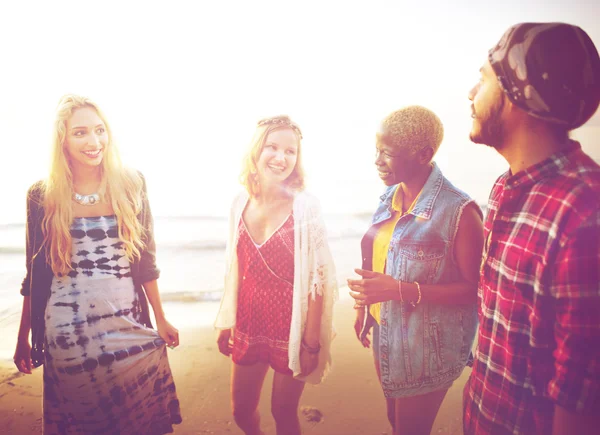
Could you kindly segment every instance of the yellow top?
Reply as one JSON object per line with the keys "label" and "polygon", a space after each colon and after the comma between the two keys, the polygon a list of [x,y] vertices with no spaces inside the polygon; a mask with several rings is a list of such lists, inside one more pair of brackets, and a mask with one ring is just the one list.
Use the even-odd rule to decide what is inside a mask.
{"label": "yellow top", "polygon": [[[372,269],[374,272],[385,273],[386,260],[392,235],[397,223],[402,216],[411,212],[415,205],[419,195],[415,199],[406,212],[402,213],[404,196],[402,189],[398,185],[392,199],[392,214],[391,218],[381,224],[374,238],[373,245]],[[369,311],[374,318],[380,324],[380,317],[381,303],[370,304]]]}

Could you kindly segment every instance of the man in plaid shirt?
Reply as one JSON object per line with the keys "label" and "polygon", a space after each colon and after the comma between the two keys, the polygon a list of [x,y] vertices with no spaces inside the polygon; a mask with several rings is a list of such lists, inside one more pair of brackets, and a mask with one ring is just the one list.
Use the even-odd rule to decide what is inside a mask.
{"label": "man in plaid shirt", "polygon": [[473,111],[472,140],[495,148],[509,163],[511,169],[497,180],[490,196],[479,290],[479,330],[473,370],[464,391],[464,434],[578,434],[600,433],[600,166],[582,152],[580,145],[568,138],[568,132],[584,124],[597,110],[600,99],[600,59],[592,41],[581,28],[561,23],[521,23],[510,28],[492,51],[481,70],[481,79],[469,94]]}

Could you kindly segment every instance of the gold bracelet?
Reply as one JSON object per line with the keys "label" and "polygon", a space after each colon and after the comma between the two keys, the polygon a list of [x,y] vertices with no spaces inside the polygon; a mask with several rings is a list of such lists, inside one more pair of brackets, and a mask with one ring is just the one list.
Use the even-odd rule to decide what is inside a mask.
{"label": "gold bracelet", "polygon": [[420,284],[416,281],[413,283],[417,286],[418,294],[418,298],[416,302],[410,302],[413,307],[416,307],[421,301],[422,296],[421,291]]}
{"label": "gold bracelet", "polygon": [[319,353],[321,348],[320,344],[321,343],[317,344],[317,347],[312,347],[306,344],[304,340],[302,338],[301,344],[302,348],[304,348],[309,354],[314,355]]}

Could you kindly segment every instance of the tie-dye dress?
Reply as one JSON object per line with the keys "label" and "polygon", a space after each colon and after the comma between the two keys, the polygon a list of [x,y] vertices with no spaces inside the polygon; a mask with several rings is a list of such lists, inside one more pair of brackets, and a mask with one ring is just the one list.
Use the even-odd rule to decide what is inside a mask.
{"label": "tie-dye dress", "polygon": [[113,215],[89,218],[75,218],[71,230],[73,243],[72,260],[73,271],[67,276],[53,279],[50,296],[45,313],[46,343],[44,378],[44,434],[162,434],[173,432],[172,424],[181,423],[179,405],[164,343],[157,332],[142,325],[139,320],[139,305],[125,252],[118,238],[116,219]]}

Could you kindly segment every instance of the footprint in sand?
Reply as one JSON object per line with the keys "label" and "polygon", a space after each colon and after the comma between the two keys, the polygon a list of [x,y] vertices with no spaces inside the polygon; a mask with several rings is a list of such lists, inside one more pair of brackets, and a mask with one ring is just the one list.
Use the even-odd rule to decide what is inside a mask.
{"label": "footprint in sand", "polygon": [[301,409],[303,415],[306,419],[307,421],[317,423],[321,422],[323,420],[323,416],[322,412],[318,409],[313,407],[305,406],[301,407]]}

